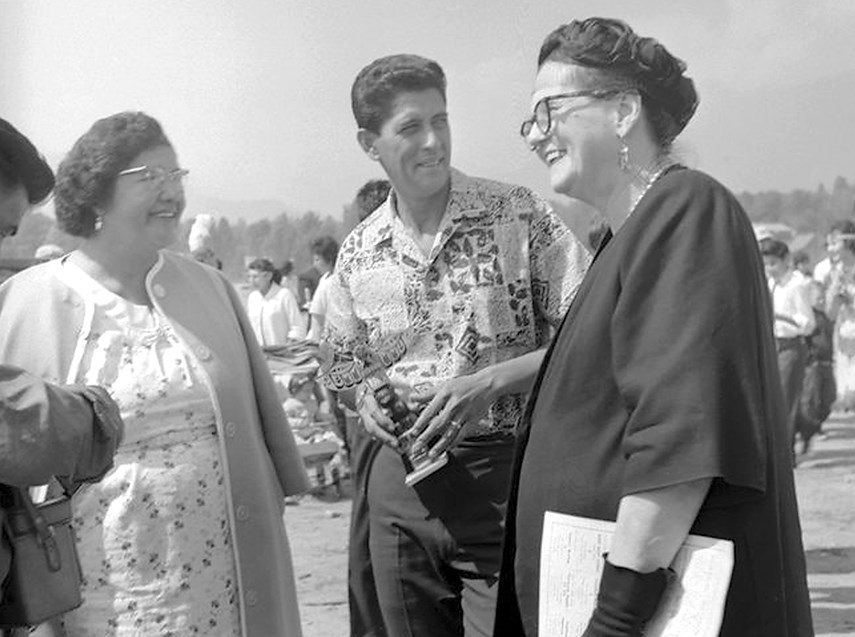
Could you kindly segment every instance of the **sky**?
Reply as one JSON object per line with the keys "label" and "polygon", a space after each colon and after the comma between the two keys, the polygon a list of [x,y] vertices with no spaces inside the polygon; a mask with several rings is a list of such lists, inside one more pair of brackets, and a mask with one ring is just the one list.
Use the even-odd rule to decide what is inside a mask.
{"label": "sky", "polygon": [[453,139],[452,163],[469,174],[524,184],[551,198],[546,170],[517,136],[519,124],[527,115],[538,47],[550,30],[573,19],[599,15],[624,19],[640,34],[655,37],[686,63],[701,96],[700,108],[675,147],[684,163],[708,172],[736,191],[814,189],[842,175],[852,180],[855,142],[855,59],[850,38],[855,29],[855,3],[850,0],[564,0],[141,0],[0,0],[0,114],[28,135],[55,167],[77,138],[98,118],[123,110],[142,110],[159,119],[189,174],[188,213],[220,214],[230,208],[221,201],[258,201],[258,211],[274,208],[338,215],[365,180],[382,176],[381,168],[359,149],[348,94],[358,70],[378,57],[403,51],[437,59],[448,75],[448,103]]}

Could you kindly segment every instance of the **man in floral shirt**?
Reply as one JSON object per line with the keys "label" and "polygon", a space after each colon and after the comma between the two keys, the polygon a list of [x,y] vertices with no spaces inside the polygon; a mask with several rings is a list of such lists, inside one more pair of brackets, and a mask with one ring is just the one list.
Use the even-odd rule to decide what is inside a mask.
{"label": "man in floral shirt", "polygon": [[[351,634],[492,635],[504,515],[515,433],[526,393],[540,364],[551,329],[561,321],[591,259],[582,246],[542,200],[525,188],[469,177],[450,167],[451,146],[443,71],[435,62],[413,55],[394,55],[375,61],[357,75],[351,94],[362,150],[385,169],[393,188],[386,202],[346,238],[339,252],[328,319],[326,384],[337,390],[356,389],[356,406],[368,433],[385,444],[375,457],[364,483],[367,490],[370,557],[382,619],[372,618]],[[420,415],[410,431],[416,436],[415,450],[426,450],[434,457],[451,450],[449,464],[412,487],[404,485],[405,469],[389,415],[379,408],[373,392],[386,378]],[[357,520],[367,513],[354,511]]]}

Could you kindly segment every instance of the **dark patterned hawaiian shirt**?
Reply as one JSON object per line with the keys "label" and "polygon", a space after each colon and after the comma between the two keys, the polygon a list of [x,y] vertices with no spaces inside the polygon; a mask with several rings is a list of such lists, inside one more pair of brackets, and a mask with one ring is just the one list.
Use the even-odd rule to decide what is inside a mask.
{"label": "dark patterned hawaiian shirt", "polygon": [[[349,234],[339,251],[327,322],[326,346],[329,365],[324,377],[326,384],[337,389],[352,387],[381,366],[396,386],[418,390],[520,356],[544,346],[572,300],[590,262],[590,255],[544,201],[526,188],[475,178],[453,170],[449,203],[428,257],[421,251],[396,213],[394,191],[383,205]],[[513,431],[520,419],[524,395],[514,394],[501,397],[472,434],[479,435],[500,430]]]}

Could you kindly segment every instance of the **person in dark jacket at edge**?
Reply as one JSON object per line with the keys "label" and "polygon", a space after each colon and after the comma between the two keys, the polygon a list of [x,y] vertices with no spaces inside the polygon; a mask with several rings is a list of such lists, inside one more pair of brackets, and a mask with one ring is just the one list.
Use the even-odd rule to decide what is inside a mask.
{"label": "person in dark jacket at edge", "polygon": [[[62,478],[68,484],[98,480],[112,468],[115,451],[122,438],[124,428],[117,406],[102,387],[77,385],[63,386],[35,376],[22,369],[0,362],[0,484],[21,488],[47,484],[54,476]],[[22,218],[31,207],[47,198],[55,185],[53,172],[32,143],[7,121],[0,119],[0,239],[15,235]],[[0,547],[0,582],[6,582],[12,555],[4,535]],[[0,508],[0,518],[6,517]],[[4,633],[12,635],[16,629]]]}

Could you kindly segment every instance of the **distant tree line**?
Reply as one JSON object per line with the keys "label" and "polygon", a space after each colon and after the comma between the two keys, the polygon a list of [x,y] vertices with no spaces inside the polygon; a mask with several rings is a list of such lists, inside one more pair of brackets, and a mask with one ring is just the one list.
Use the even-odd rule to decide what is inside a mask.
{"label": "distant tree line", "polygon": [[[279,267],[288,259],[293,260],[295,271],[299,272],[311,266],[310,242],[319,236],[330,235],[340,242],[357,223],[358,211],[355,203],[348,203],[337,218],[309,211],[298,217],[282,214],[274,218],[248,223],[244,220],[232,221],[220,217],[211,238],[211,246],[223,264],[223,269],[232,280],[242,281],[247,258],[268,257]],[[855,184],[851,184],[843,177],[838,177],[830,190],[821,184],[815,191],[797,190],[786,193],[771,191],[755,193],[744,192],[736,195],[753,221],[785,223],[800,234],[815,234],[817,238],[809,248],[815,257],[822,249],[821,239],[834,221],[846,218],[855,219]],[[53,219],[45,214],[35,213],[25,217],[17,236],[3,241],[1,254],[5,257],[31,257],[39,246],[48,243],[56,244],[66,250],[74,249],[79,241],[58,230]],[[182,222],[181,242],[175,249],[186,250],[192,219]],[[586,240],[578,225],[571,223],[582,241]]]}

